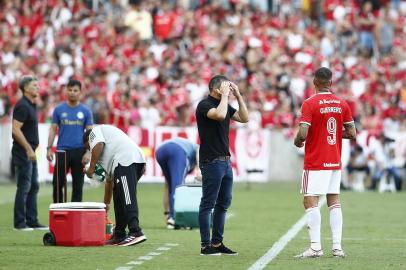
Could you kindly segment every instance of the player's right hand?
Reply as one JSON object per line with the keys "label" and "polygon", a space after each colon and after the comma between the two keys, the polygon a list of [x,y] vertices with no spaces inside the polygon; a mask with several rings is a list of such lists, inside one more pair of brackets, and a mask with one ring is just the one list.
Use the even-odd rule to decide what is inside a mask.
{"label": "player's right hand", "polygon": [[221,83],[220,90],[220,94],[223,96],[229,96],[230,90],[230,82],[228,81],[224,81]]}
{"label": "player's right hand", "polygon": [[34,150],[33,150],[30,148],[27,152],[27,156],[30,161],[36,161],[36,156]]}
{"label": "player's right hand", "polygon": [[53,160],[53,154],[51,149],[49,149],[48,148],[46,157],[48,161],[52,162]]}

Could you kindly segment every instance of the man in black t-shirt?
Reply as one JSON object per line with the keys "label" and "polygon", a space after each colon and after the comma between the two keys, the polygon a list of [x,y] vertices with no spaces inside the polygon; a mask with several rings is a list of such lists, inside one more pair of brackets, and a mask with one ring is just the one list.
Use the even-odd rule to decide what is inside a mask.
{"label": "man in black t-shirt", "polygon": [[[222,244],[226,212],[231,203],[233,178],[229,148],[229,131],[230,119],[244,123],[248,122],[248,112],[245,104],[237,86],[222,75],[216,75],[209,81],[209,96],[198,104],[196,111],[196,116],[201,145],[199,151],[200,168],[202,175],[202,196],[199,211],[199,221],[201,240],[201,255],[218,255],[222,254],[233,255],[238,254]],[[228,104],[230,90],[237,99],[239,107],[238,111]],[[210,218],[213,210],[212,231],[212,237],[210,241]]]}
{"label": "man in black t-shirt", "polygon": [[23,97],[17,102],[13,112],[12,129],[13,144],[12,151],[12,157],[15,168],[17,180],[17,189],[15,198],[14,213],[14,228],[21,231],[31,231],[35,229],[40,230],[47,230],[49,228],[39,223],[37,209],[37,195],[39,190],[38,175],[38,171],[35,150],[39,144],[38,123],[35,100],[38,95],[39,88],[37,78],[30,76],[25,76],[20,80],[19,87],[23,93]]}

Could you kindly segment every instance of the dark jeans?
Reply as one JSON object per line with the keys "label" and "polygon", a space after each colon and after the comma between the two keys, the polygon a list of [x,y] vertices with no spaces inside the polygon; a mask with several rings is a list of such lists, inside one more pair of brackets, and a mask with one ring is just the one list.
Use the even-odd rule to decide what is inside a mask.
{"label": "dark jeans", "polygon": [[383,170],[376,170],[373,176],[371,189],[376,189],[378,184],[380,181],[385,171],[387,173],[387,177],[393,176],[395,182],[396,190],[399,191],[402,189],[402,181],[401,174],[399,168],[393,167],[388,168]]}
{"label": "dark jeans", "polygon": [[370,170],[368,166],[354,167],[350,165],[348,165],[347,168],[348,173],[350,174],[354,172],[355,171],[363,171],[368,175],[370,174]]}
{"label": "dark jeans", "polygon": [[157,161],[160,166],[165,177],[165,181],[168,181],[169,197],[168,195],[170,217],[174,218],[174,195],[176,187],[183,184],[187,173],[188,162],[186,154],[182,147],[175,143],[167,143],[158,149],[156,153],[156,157]]}
{"label": "dark jeans", "polygon": [[[83,192],[84,176],[83,169],[82,158],[85,152],[85,148],[77,148],[73,149],[66,150],[66,173],[70,170],[72,177],[72,193],[71,202],[82,202]],[[55,160],[55,165],[53,177],[53,203],[59,203],[63,202],[63,188],[65,184],[66,178],[66,174],[60,175],[57,182],[57,170],[56,168],[57,164]],[[59,169],[62,173],[65,168],[64,162],[59,162]]]}
{"label": "dark jeans", "polygon": [[[202,175],[202,196],[199,211],[199,221],[201,240],[201,246],[207,246],[211,243],[214,244],[222,243],[223,239],[225,220],[227,210],[231,204],[232,196],[233,177],[231,163],[230,161],[215,160],[207,163],[200,162],[200,167]],[[212,238],[210,242],[210,219],[213,208],[214,208],[213,217]]]}
{"label": "dark jeans", "polygon": [[37,196],[39,189],[37,161],[30,161],[27,159],[20,159],[12,158],[15,165],[15,170],[17,181],[17,189],[15,198],[14,211],[14,228],[20,228],[26,226],[34,225],[38,223],[37,214]]}
{"label": "dark jeans", "polygon": [[138,236],[142,235],[141,229],[139,226],[139,215],[137,199],[137,184],[143,173],[145,165],[145,163],[134,163],[129,166],[123,166],[119,165],[115,168],[114,173],[113,199],[114,203],[115,218],[116,224],[114,234],[117,237],[122,237],[126,236],[126,228],[128,225],[129,232]]}

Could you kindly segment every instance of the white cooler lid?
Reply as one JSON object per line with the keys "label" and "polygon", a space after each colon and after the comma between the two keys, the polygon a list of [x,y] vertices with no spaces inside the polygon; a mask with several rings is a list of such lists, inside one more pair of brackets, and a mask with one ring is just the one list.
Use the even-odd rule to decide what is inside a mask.
{"label": "white cooler lid", "polygon": [[56,203],[50,204],[50,207],[48,207],[52,210],[53,209],[103,209],[107,206],[103,203],[95,202],[69,202],[67,203]]}

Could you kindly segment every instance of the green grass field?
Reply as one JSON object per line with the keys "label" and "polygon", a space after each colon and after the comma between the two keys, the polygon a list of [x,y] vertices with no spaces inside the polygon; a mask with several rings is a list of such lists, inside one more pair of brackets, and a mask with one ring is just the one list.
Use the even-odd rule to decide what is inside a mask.
{"label": "green grass field", "polygon": [[[273,244],[291,228],[303,215],[302,198],[298,192],[299,184],[295,183],[254,184],[249,191],[244,184],[235,185],[232,205],[225,229],[225,243],[239,252],[239,256],[200,256],[199,230],[188,230],[170,231],[164,228],[162,209],[162,185],[154,184],[143,184],[139,185],[140,222],[149,240],[139,245],[130,247],[45,247],[42,243],[43,231],[19,232],[12,229],[14,185],[0,185],[0,211],[2,215],[0,222],[0,269],[121,269],[247,269],[270,249]],[[325,254],[324,258],[304,260],[292,257],[308,247],[307,230],[303,228],[299,233],[265,269],[355,269],[406,269],[406,191],[395,194],[359,193],[346,192],[342,194],[342,200],[344,219],[343,246],[348,256],[343,259],[333,258],[330,253],[330,234],[327,207],[322,207],[322,235]],[[51,201],[51,186],[41,186],[39,201],[40,222],[48,223],[48,207]],[[85,191],[85,201],[101,201],[103,194],[103,188],[88,187]],[[142,265],[135,265],[135,261],[142,261]]]}

